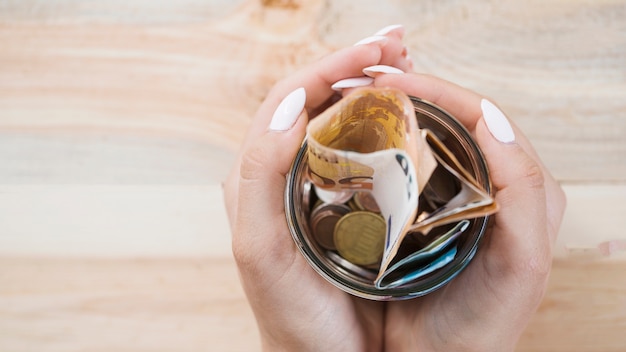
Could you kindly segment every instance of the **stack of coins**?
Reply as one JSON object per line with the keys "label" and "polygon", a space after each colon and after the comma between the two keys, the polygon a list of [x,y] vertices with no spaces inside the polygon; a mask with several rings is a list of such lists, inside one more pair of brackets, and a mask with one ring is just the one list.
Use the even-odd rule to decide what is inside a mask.
{"label": "stack of coins", "polygon": [[[386,225],[375,199],[371,192],[354,192],[350,198],[344,197],[339,204],[335,198],[332,203],[327,203],[327,193],[323,193],[323,198],[318,196],[319,200],[314,205],[309,218],[310,230],[317,243],[335,258],[337,254],[352,265],[342,265],[349,270],[355,267],[362,267],[370,269],[377,269],[381,260],[385,243]],[[316,188],[316,194],[320,193]]]}

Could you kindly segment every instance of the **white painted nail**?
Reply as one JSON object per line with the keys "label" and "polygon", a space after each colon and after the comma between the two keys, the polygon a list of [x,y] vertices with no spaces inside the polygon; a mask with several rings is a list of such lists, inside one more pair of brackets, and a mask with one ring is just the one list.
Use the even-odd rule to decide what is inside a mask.
{"label": "white painted nail", "polygon": [[400,24],[393,24],[395,25],[390,25],[383,28],[374,34],[376,35],[380,35],[382,36],[387,34],[396,29],[404,27]]}
{"label": "white painted nail", "polygon": [[332,89],[336,91],[341,91],[342,89],[360,87],[369,85],[375,80],[370,77],[356,77],[354,78],[349,78],[338,81],[331,86]]}
{"label": "white painted nail", "polygon": [[511,124],[501,110],[488,100],[482,98],[481,103],[481,108],[484,120],[489,131],[495,139],[503,143],[511,143],[515,141],[515,136]]}
{"label": "white painted nail", "polygon": [[371,77],[375,77],[379,74],[383,73],[396,74],[401,74],[405,72],[395,67],[384,65],[375,65],[373,66],[367,67],[363,69],[363,73],[368,76]]}
{"label": "white painted nail", "polygon": [[306,94],[305,89],[301,87],[295,90],[285,97],[281,102],[274,113],[268,129],[275,131],[285,131],[290,129],[294,124],[300,114],[303,111],[306,100]]}
{"label": "white painted nail", "polygon": [[354,44],[354,46],[363,45],[372,43],[376,43],[381,42],[383,43],[388,41],[388,38],[384,36],[374,35],[376,36],[371,36],[363,39]]}

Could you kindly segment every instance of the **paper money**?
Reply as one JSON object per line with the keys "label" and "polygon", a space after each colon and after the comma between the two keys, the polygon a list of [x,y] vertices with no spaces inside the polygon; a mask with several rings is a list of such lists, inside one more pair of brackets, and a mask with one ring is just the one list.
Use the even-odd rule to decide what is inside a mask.
{"label": "paper money", "polygon": [[462,233],[469,227],[470,222],[466,219],[457,224],[451,229],[433,241],[425,247],[405,257],[387,269],[375,283],[376,287],[381,289],[397,287],[422,277],[441,267],[446,264],[454,258],[456,251],[451,252],[448,250]]}
{"label": "paper money", "polygon": [[386,225],[383,253],[379,273],[383,272],[397,251],[402,239],[415,219],[417,211],[419,194],[436,166],[436,162],[423,137],[419,132],[413,106],[409,98],[400,90],[389,88],[360,88],[344,98],[311,121],[307,127],[309,176],[316,187],[324,191],[344,192],[348,190],[372,192]]}
{"label": "paper money", "polygon": [[433,133],[427,130],[423,130],[424,135],[437,152],[433,154],[439,164],[456,179],[461,182],[461,190],[456,195],[430,215],[418,221],[410,227],[409,231],[414,232],[421,232],[425,235],[434,227],[456,222],[461,220],[483,216],[495,213],[498,209],[498,205],[493,199],[478,183],[466,169],[462,166],[458,160]]}

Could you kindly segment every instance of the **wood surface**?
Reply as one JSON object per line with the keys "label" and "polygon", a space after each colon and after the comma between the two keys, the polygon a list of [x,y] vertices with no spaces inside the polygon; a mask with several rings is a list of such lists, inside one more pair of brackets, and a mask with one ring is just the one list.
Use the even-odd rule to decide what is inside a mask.
{"label": "wood surface", "polygon": [[417,71],[435,74],[480,92],[497,102],[530,138],[547,166],[564,186],[569,203],[556,248],[553,270],[545,300],[519,343],[518,351],[626,351],[626,237],[621,223],[626,207],[626,1],[510,1],[322,1],[318,0],[204,1],[0,0],[0,329],[0,351],[250,351],[260,349],[255,323],[240,287],[230,249],[230,233],[222,202],[221,187],[254,112],[273,82],[335,49],[351,44],[388,24],[403,23],[407,30],[406,41]]}

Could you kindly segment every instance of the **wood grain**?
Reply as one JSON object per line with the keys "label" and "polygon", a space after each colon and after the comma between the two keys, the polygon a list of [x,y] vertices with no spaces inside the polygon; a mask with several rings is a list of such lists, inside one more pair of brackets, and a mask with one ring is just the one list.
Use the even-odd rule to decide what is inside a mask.
{"label": "wood grain", "polygon": [[[36,186],[0,186],[0,344],[1,351],[34,351],[42,349],[64,351],[153,351],[158,350],[201,351],[205,350],[236,351],[258,350],[259,343],[254,320],[239,285],[235,265],[231,257],[229,228],[221,201],[222,193],[219,186],[40,185]],[[599,244],[608,241],[626,241],[619,219],[626,211],[626,186],[579,186],[565,186],[569,204],[557,245],[555,262],[546,298],[519,344],[518,351],[622,351],[626,344],[622,335],[626,322],[626,251],[618,251],[610,255],[600,250]],[[604,201],[610,210],[601,213],[594,204]],[[603,225],[594,229],[587,216]]]}
{"label": "wood grain", "polygon": [[555,251],[556,258],[547,296],[519,344],[518,351],[626,351],[626,253],[620,247],[626,239],[621,222],[626,207],[626,0],[517,1],[349,0],[211,0],[154,1],[0,0],[0,289],[0,351],[199,351],[203,350],[242,351],[259,350],[258,334],[239,284],[231,256],[229,230],[221,200],[221,187],[256,108],[275,81],[337,48],[351,44],[388,24],[404,23],[407,34],[405,40],[417,71],[437,75],[475,90],[495,100],[532,141],[548,168],[564,186],[570,202]]}
{"label": "wood grain", "polygon": [[299,6],[267,7],[256,1],[222,7],[218,16],[204,15],[220,7],[212,3],[182,2],[178,5],[167,1],[162,9],[156,4],[140,1],[135,7],[95,3],[84,9],[67,0],[57,6],[34,1],[5,2],[0,24],[0,134],[1,177],[3,182],[82,182],[166,183],[189,182],[215,182],[224,179],[230,160],[255,109],[273,82],[336,47],[348,45],[390,22],[407,23],[407,42],[418,71],[436,74],[493,97],[526,132],[554,174],[562,181],[625,181],[626,168],[626,74],[626,21],[626,6],[623,1],[601,1],[591,6],[582,1],[529,3],[472,1],[464,3],[425,1],[414,4],[405,1],[363,2],[357,7],[345,0],[326,4],[321,1],[295,2]]}
{"label": "wood grain", "polygon": [[5,351],[173,351],[247,351],[260,349],[255,323],[239,285],[235,268],[231,259],[189,260],[164,259],[156,260],[32,259],[4,259],[0,260],[0,327],[0,350]]}
{"label": "wood grain", "polygon": [[[231,259],[143,259],[123,260],[15,258],[1,258],[0,264],[0,328],[0,349],[4,351],[59,351],[207,351],[244,351],[259,350],[259,342],[254,320],[239,285],[234,264]],[[623,351],[625,346],[623,332],[626,327],[626,281],[615,278],[624,276],[626,262],[577,261],[555,261],[548,293],[520,342],[517,351],[581,351]]]}

